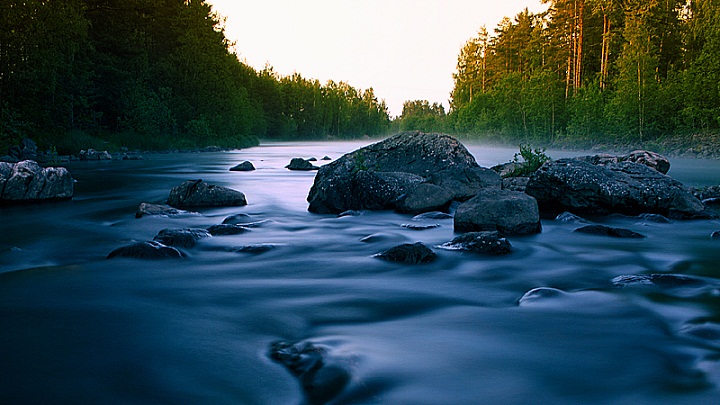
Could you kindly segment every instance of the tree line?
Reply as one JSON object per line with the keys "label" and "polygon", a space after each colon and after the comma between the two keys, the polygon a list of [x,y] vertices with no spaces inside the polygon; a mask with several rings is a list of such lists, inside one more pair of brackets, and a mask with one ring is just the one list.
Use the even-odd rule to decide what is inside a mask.
{"label": "tree line", "polygon": [[204,146],[242,147],[256,144],[259,139],[303,139],[350,138],[385,133],[391,125],[385,101],[378,101],[372,89],[359,90],[344,82],[319,83],[296,74],[286,77],[276,74],[270,66],[258,71],[239,60],[224,32],[223,21],[204,0],[5,0],[0,5],[0,149],[4,150],[24,137],[32,137],[45,146],[54,145],[60,152],[73,153],[96,144],[146,149],[189,148]]}
{"label": "tree line", "polygon": [[670,137],[719,132],[720,125],[720,0],[545,0],[549,5],[547,12],[535,14],[525,9],[513,19],[505,18],[491,34],[484,27],[461,48],[451,98],[451,110],[444,123],[445,129],[478,137],[551,143],[586,142],[630,143],[661,141]]}

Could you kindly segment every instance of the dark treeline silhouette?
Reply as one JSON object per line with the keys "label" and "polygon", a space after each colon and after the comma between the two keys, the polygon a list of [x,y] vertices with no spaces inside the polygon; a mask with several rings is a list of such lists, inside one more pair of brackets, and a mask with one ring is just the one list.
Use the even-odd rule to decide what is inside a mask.
{"label": "dark treeline silhouette", "polygon": [[377,100],[372,89],[357,90],[345,82],[321,84],[316,80],[304,79],[298,74],[283,78],[268,67],[259,72],[239,61],[225,35],[221,20],[203,0],[5,0],[0,5],[0,149],[4,150],[24,137],[32,137],[44,146],[56,146],[60,152],[73,153],[96,144],[146,149],[190,148],[209,145],[240,147],[256,144],[258,138],[279,139],[305,139],[350,138],[387,132],[390,122],[384,102]]}

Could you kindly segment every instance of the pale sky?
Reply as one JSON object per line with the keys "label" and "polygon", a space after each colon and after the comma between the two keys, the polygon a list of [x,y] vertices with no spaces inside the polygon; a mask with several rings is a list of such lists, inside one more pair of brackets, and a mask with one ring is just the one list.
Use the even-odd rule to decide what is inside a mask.
{"label": "pale sky", "polygon": [[267,64],[273,66],[276,72],[285,76],[296,72],[309,79],[317,79],[324,83],[330,80],[347,82],[357,89],[373,88],[377,98],[386,100],[391,116],[401,115],[403,102],[407,100],[426,100],[443,104],[447,110],[458,55],[465,42],[476,35],[482,25],[492,33],[504,16],[512,18],[527,7],[534,13],[548,8],[538,0],[253,0],[208,0],[215,10],[226,19],[226,37],[236,43],[236,51],[241,59],[256,69],[261,69]]}

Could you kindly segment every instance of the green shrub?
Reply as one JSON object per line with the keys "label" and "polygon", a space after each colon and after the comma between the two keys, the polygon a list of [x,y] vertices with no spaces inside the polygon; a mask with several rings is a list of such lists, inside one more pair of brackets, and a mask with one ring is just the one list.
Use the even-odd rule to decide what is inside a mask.
{"label": "green shrub", "polygon": [[534,172],[538,169],[545,163],[552,160],[549,156],[545,154],[545,148],[537,148],[533,149],[529,144],[521,144],[519,147],[519,152],[514,155],[513,161],[522,165],[514,171],[512,175],[513,177],[524,176],[528,175]]}

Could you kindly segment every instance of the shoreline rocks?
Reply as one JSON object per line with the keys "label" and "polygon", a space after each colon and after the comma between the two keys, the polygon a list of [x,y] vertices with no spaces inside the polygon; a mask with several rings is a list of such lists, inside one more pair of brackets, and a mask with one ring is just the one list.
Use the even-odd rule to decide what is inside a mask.
{"label": "shoreline rocks", "polygon": [[588,214],[605,215],[613,213],[634,216],[645,213],[658,214],[675,219],[707,219],[714,218],[715,214],[705,206],[681,183],[645,165],[626,161],[618,163],[594,164],[582,159],[559,159],[545,164],[532,175],[526,189],[526,193],[536,198],[541,210],[552,214],[567,211],[582,215]]}
{"label": "shoreline rocks", "polygon": [[26,160],[13,164],[0,161],[0,203],[20,203],[54,201],[71,200],[74,194],[74,181],[67,169],[63,167],[51,167],[43,168],[36,161]]}

